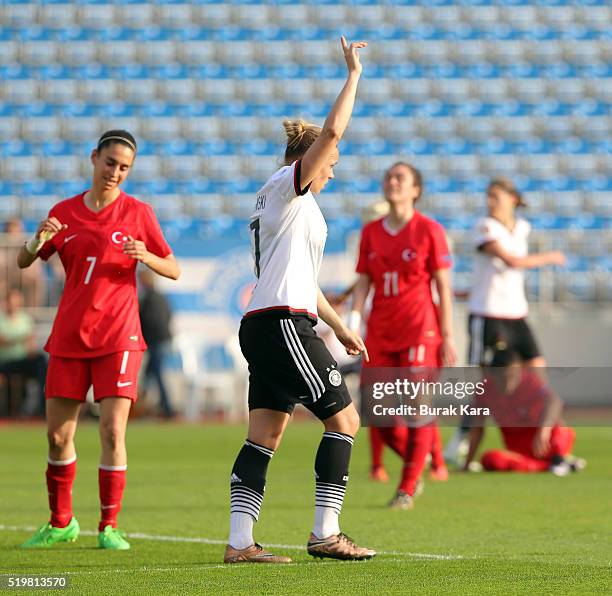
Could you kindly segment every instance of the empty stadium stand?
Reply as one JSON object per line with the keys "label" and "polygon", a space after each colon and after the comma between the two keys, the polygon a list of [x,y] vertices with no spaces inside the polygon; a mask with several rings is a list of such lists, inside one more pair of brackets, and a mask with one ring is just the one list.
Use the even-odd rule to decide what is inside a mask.
{"label": "empty stadium stand", "polygon": [[[358,228],[361,208],[379,198],[381,173],[397,158],[410,160],[425,173],[426,189],[422,209],[445,224],[456,246],[466,242],[471,227],[484,208],[484,188],[492,175],[510,175],[526,193],[536,246],[562,248],[571,255],[567,269],[553,272],[554,299],[611,300],[612,204],[612,6],[605,0],[440,0],[333,3],[329,1],[260,3],[256,2],[10,2],[0,4],[0,219],[20,215],[31,229],[54,201],[83,189],[89,175],[88,155],[101,131],[125,126],[140,140],[139,157],[125,190],[153,203],[169,229],[181,223],[175,251],[189,253],[203,222],[225,217],[239,222],[249,214],[253,193],[276,166],[282,151],[282,117],[298,115],[321,122],[341,86],[344,68],[339,51],[338,35],[369,40],[355,115],[341,147],[343,158],[320,206],[341,231],[339,243]],[[459,253],[454,280],[459,289],[469,286],[469,260]],[[533,297],[540,295],[539,278],[529,286]]]}

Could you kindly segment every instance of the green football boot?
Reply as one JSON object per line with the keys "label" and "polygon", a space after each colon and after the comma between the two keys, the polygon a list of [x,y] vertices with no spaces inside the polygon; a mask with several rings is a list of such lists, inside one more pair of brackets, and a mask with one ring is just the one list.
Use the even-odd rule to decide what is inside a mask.
{"label": "green football boot", "polygon": [[74,542],[78,538],[80,531],[80,527],[75,517],[73,517],[67,526],[62,528],[53,526],[48,522],[40,527],[33,535],[33,536],[21,545],[21,548],[49,548],[58,543],[63,542]]}
{"label": "green football boot", "polygon": [[107,525],[102,532],[99,532],[98,537],[98,544],[99,548],[115,550],[126,550],[130,549],[130,545],[125,538],[125,534],[121,531],[109,525]]}

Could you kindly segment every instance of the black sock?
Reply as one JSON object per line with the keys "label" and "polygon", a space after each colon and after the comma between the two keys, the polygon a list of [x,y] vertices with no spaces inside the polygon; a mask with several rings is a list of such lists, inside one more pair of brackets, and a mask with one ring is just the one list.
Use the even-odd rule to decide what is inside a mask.
{"label": "black sock", "polygon": [[331,507],[339,514],[341,510],[349,474],[349,464],[353,442],[353,438],[349,435],[337,432],[324,432],[321,442],[318,449],[315,461],[316,491],[315,506],[320,507]]}
{"label": "black sock", "polygon": [[236,459],[232,471],[230,482],[231,504],[231,513],[241,512],[250,514],[257,522],[264,494],[267,468],[274,451],[250,441],[246,440]]}

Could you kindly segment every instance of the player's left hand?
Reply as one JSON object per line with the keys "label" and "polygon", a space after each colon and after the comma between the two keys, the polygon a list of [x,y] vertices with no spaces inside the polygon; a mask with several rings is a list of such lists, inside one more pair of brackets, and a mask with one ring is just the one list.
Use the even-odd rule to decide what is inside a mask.
{"label": "player's left hand", "polygon": [[535,456],[539,458],[543,458],[547,453],[550,447],[551,427],[540,427],[536,432],[533,441],[533,452]]}
{"label": "player's left hand", "polygon": [[445,337],[440,347],[441,353],[440,353],[442,361],[443,366],[455,366],[457,359],[457,353],[455,343],[453,337]]}
{"label": "player's left hand", "polygon": [[134,259],[135,259],[145,264],[150,253],[147,250],[146,246],[144,242],[139,240],[135,240],[132,236],[128,236],[128,241],[123,244],[123,253]]}
{"label": "player's left hand", "polygon": [[365,345],[360,335],[355,332],[350,330],[346,326],[340,331],[336,332],[336,336],[346,349],[347,354],[356,356],[357,355],[362,354],[366,362],[369,362],[369,356]]}

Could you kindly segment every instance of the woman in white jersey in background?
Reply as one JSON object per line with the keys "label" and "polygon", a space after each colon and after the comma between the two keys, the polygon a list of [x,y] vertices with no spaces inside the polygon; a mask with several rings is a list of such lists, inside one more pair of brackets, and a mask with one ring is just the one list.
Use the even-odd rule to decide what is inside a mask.
{"label": "woman in white jersey in background", "polygon": [[[469,301],[469,364],[485,366],[489,365],[496,351],[502,349],[517,353],[526,367],[544,367],[546,363],[527,322],[528,305],[525,293],[524,270],[550,265],[565,265],[565,256],[557,251],[528,254],[528,237],[532,227],[526,220],[516,215],[516,208],[526,206],[523,198],[512,182],[503,178],[491,180],[487,189],[487,199],[488,215],[477,222],[473,236],[476,252],[473,268],[472,286]],[[445,458],[456,461],[460,444],[465,438],[468,429],[464,427],[450,441],[445,451]]]}
{"label": "woman in white jersey in background", "polygon": [[313,329],[318,315],[330,326],[349,354],[367,356],[362,338],[347,328],[320,291],[317,280],[327,233],[327,226],[315,198],[333,176],[333,169],[339,157],[337,146],[351,117],[361,70],[358,49],[367,46],[364,42],[348,44],[343,36],[341,42],[348,70],[348,77],[322,128],[298,120],[284,122],[287,138],[284,164],[258,192],[250,225],[257,283],[240,326],[240,346],[249,366],[249,423],[248,436],[232,468],[230,535],[224,558],[225,563],[259,562],[264,563],[290,563],[289,557],[272,555],[253,541],[253,526],[258,517],[263,497],[268,464],[277,447],[296,403],[301,403],[323,422],[325,429],[315,460],[316,493],[314,526],[306,548],[312,556],[352,560],[372,558],[376,551],[358,547],[340,530],[338,519],[344,498],[353,438],[359,428],[359,418],[335,361]]}

